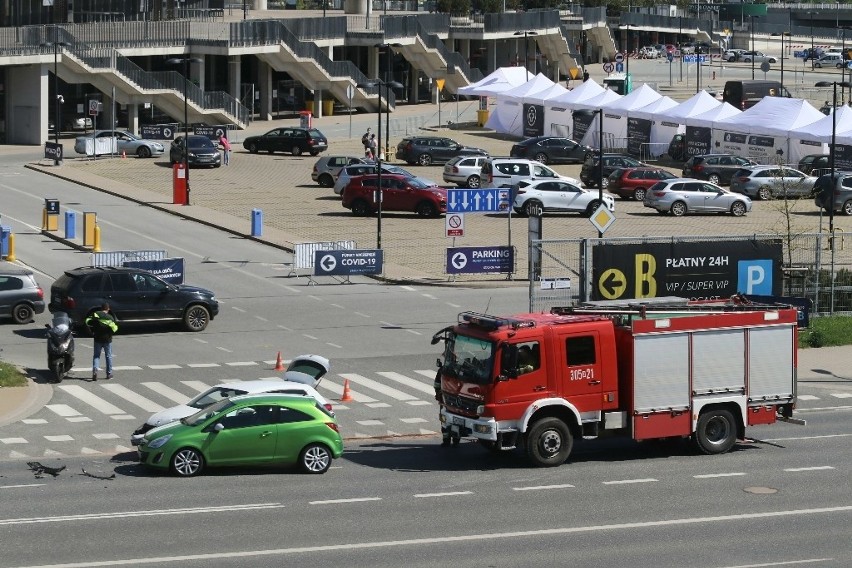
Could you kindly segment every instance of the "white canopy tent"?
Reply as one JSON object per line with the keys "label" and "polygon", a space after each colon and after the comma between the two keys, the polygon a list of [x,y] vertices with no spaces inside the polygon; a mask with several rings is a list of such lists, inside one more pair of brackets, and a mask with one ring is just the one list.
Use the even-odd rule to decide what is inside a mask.
{"label": "white canopy tent", "polygon": [[[603,126],[604,148],[627,148],[627,113],[631,110],[636,110],[652,103],[662,96],[647,84],[643,84],[639,88],[615,101],[599,106],[603,111]],[[598,149],[599,127],[597,123],[601,116],[596,116],[592,122],[581,143]],[[581,107],[586,103],[580,103]]]}
{"label": "white canopy tent", "polygon": [[726,102],[724,102],[719,105],[699,114],[691,115],[685,117],[685,125],[688,126],[712,128],[714,122],[739,115],[743,111]]}
{"label": "white canopy tent", "polygon": [[686,156],[702,155],[716,151],[712,139],[712,131],[713,123],[719,120],[740,115],[743,112],[725,101],[705,112],[685,117],[685,152]]}
{"label": "white canopy tent", "polygon": [[500,93],[525,83],[528,81],[527,70],[521,67],[503,67],[497,69],[486,77],[475,83],[459,89],[459,95],[478,96],[495,96]]}
{"label": "white canopy tent", "polygon": [[554,82],[540,73],[526,83],[505,91],[497,96],[497,102],[484,127],[490,128],[500,133],[521,136],[523,131],[523,121],[521,116],[523,108],[523,98],[543,91],[553,86]]}
{"label": "white canopy tent", "polygon": [[667,152],[670,141],[682,126],[677,123],[668,122],[660,120],[664,112],[675,107],[679,104],[668,96],[662,96],[650,104],[635,110],[628,111],[627,115],[628,125],[628,151],[631,155],[635,155],[642,159],[648,159],[657,158]]}
{"label": "white canopy tent", "polygon": [[800,144],[790,144],[791,131],[812,124],[826,116],[805,100],[782,97],[765,97],[756,104],[735,117],[714,121],[713,126],[713,144],[721,151],[751,157],[763,163],[773,163],[780,159],[787,163],[796,163],[802,156]]}
{"label": "white canopy tent", "polygon": [[852,107],[844,105],[837,108],[835,113],[828,115],[810,124],[794,129],[790,133],[790,144],[800,146],[792,151],[803,155],[825,153],[829,152],[833,131],[835,135],[836,144],[848,146],[852,145]]}
{"label": "white canopy tent", "polygon": [[572,112],[574,103],[599,96],[606,90],[591,78],[573,89],[555,98],[549,99],[545,105],[545,127],[547,134],[570,137],[572,129]]}
{"label": "white canopy tent", "polygon": [[521,101],[525,104],[532,104],[543,105],[551,100],[568,93],[567,89],[558,83],[554,83],[551,87],[537,93],[523,97]]}

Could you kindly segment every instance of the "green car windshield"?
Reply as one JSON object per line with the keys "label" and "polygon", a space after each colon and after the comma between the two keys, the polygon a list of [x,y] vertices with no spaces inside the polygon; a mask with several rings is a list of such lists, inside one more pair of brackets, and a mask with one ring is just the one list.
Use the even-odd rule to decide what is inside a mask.
{"label": "green car windshield", "polygon": [[220,412],[233,406],[234,404],[231,400],[226,398],[201,410],[194,414],[181,420],[185,424],[191,426],[196,426],[203,423],[213,416]]}
{"label": "green car windshield", "polygon": [[488,341],[462,335],[456,335],[447,339],[445,358],[442,369],[464,381],[480,384],[487,384],[491,382],[491,371],[493,364],[494,344]]}

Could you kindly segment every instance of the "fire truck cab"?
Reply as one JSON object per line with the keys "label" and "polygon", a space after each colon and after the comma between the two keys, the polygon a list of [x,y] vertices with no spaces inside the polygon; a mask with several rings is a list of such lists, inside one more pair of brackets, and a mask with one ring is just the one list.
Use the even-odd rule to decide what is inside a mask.
{"label": "fire truck cab", "polygon": [[446,341],[443,360],[439,359],[442,429],[453,438],[472,437],[493,451],[522,447],[535,466],[558,466],[569,457],[575,437],[592,438],[605,435],[625,435],[637,440],[691,436],[702,453],[714,454],[729,451],[750,425],[774,423],[777,419],[792,420],[796,389],[797,313],[792,307],[748,304],[737,301],[692,302],[678,298],[662,298],[651,304],[601,302],[568,308],[554,308],[550,313],[501,316],[462,312],[456,325],[437,332],[432,342]]}

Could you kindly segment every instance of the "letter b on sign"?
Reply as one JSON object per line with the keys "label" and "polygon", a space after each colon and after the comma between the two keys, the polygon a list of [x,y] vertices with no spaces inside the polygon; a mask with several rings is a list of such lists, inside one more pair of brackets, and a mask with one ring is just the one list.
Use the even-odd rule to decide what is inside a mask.
{"label": "letter b on sign", "polygon": [[772,260],[745,260],[738,262],[738,276],[737,291],[744,294],[763,295],[773,295],[772,276]]}

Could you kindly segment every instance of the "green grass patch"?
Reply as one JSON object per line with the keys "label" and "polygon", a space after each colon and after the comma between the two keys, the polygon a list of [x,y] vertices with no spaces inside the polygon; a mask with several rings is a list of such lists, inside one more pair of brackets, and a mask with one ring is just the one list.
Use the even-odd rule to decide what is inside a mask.
{"label": "green grass patch", "polygon": [[0,361],[0,387],[12,387],[27,386],[27,381],[26,376],[22,373],[13,365]]}
{"label": "green grass patch", "polygon": [[811,317],[809,328],[800,330],[799,335],[799,348],[813,348],[844,345],[852,343],[852,316],[830,316],[826,317]]}

